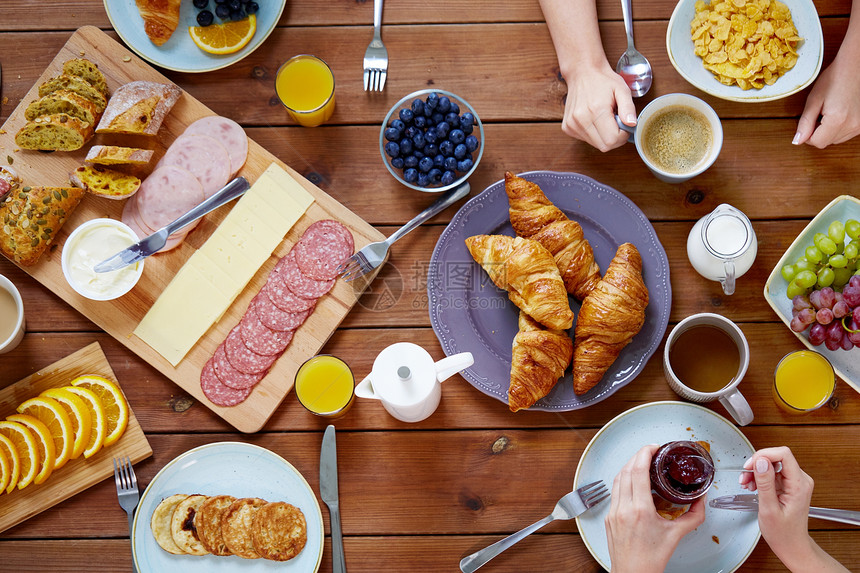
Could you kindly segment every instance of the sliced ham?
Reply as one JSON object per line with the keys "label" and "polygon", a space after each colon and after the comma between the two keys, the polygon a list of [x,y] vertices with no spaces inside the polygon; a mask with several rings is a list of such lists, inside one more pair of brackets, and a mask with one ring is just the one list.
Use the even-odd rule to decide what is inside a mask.
{"label": "sliced ham", "polygon": [[200,183],[194,175],[188,171],[174,165],[165,165],[158,168],[144,180],[136,196],[138,212],[141,222],[151,229],[159,229],[171,222],[204,200],[203,189]]}
{"label": "sliced ham", "polygon": [[171,165],[179,167],[193,174],[201,184],[206,198],[210,197],[223,187],[230,179],[231,161],[227,149],[216,139],[209,136],[183,133],[170,146],[156,167],[161,167]]}
{"label": "sliced ham", "polygon": [[220,116],[207,116],[196,121],[187,127],[182,135],[202,135],[214,138],[227,150],[230,158],[231,176],[235,176],[244,164],[247,158],[248,150],[248,139],[242,127],[233,120]]}

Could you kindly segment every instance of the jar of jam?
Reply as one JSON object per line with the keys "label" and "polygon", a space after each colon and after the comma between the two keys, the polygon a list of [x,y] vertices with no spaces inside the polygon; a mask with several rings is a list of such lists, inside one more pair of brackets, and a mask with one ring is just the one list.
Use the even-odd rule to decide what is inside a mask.
{"label": "jar of jam", "polygon": [[712,484],[714,477],[714,463],[708,451],[700,443],[689,441],[674,441],[661,446],[653,456],[650,471],[651,484],[654,491],[667,501],[677,504],[689,504],[705,494]]}

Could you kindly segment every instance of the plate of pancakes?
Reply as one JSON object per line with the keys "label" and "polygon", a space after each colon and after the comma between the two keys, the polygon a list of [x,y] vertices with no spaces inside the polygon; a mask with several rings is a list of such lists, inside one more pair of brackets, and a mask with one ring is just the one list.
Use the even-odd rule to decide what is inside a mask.
{"label": "plate of pancakes", "polygon": [[152,480],[142,495],[135,515],[132,534],[132,555],[138,571],[228,572],[237,571],[267,571],[276,568],[280,571],[317,572],[322,559],[324,534],[321,510],[315,494],[303,476],[284,458],[262,447],[240,442],[218,442],[191,449],[167,463]]}

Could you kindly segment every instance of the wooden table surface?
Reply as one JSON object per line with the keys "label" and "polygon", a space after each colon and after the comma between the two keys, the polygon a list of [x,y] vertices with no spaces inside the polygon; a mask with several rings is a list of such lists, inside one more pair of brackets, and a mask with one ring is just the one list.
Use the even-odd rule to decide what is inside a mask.
{"label": "wooden table surface", "polygon": [[[383,36],[391,57],[388,82],[382,95],[362,92],[361,57],[371,36],[372,2],[289,0],[278,28],[254,54],[226,69],[201,75],[165,72],[175,82],[216,112],[238,120],[254,139],[384,233],[389,234],[435,198],[399,186],[387,173],[378,155],[378,123],[397,98],[430,85],[464,95],[485,121],[486,151],[471,181],[473,195],[503,177],[504,171],[554,170],[579,172],[617,189],[635,202],[651,220],[669,257],[673,295],[670,327],[693,312],[717,312],[737,321],[749,340],[752,364],[741,386],[755,413],[755,421],[742,430],[756,448],[788,444],[816,483],[812,505],[860,510],[860,396],[841,380],[829,405],[801,418],[781,413],[771,398],[772,372],[780,357],[803,346],[779,320],[761,296],[765,280],[789,243],[817,212],[838,194],[855,194],[860,176],[860,138],[825,150],[790,145],[808,90],[780,101],[745,105],[711,98],[691,87],[672,68],[665,50],[665,30],[674,4],[669,0],[633,3],[637,46],[656,68],[653,88],[637,107],[664,93],[685,92],[705,98],[722,118],[726,139],[719,160],[706,173],[683,184],[669,185],[654,179],[629,145],[605,154],[564,136],[559,127],[566,90],[537,1],[489,0],[478,2],[409,0],[385,4]],[[342,516],[347,564],[351,572],[406,571],[456,572],[458,559],[544,516],[570,487],[582,450],[601,426],[623,411],[642,403],[677,399],[664,380],[660,358],[662,347],[633,382],[602,403],[571,413],[510,412],[504,404],[485,396],[457,375],[443,385],[443,402],[432,417],[412,426],[394,420],[377,402],[359,401],[337,422]],[[262,431],[252,435],[241,434],[4,258],[0,270],[21,289],[27,316],[27,336],[17,349],[0,357],[0,386],[7,385],[96,340],[101,344],[153,448],[153,456],[135,467],[143,486],[171,459],[196,445],[228,439],[263,445],[290,460],[318,493],[319,451],[326,420],[307,414],[290,393]],[[125,571],[131,569],[126,514],[119,508],[112,478],[0,534],[0,571]],[[374,356],[391,342],[410,341],[423,346],[437,359],[444,356],[429,323],[424,276],[432,248],[456,209],[451,208],[398,243],[377,282],[402,283],[402,294],[391,308],[374,309],[375,297],[365,295],[323,349],[348,361],[359,380],[369,373]],[[0,4],[0,62],[3,72],[1,117],[4,121],[75,29],[92,24],[115,36],[100,0],[29,1]],[[726,201],[750,216],[759,240],[757,260],[731,297],[692,270],[685,253],[685,240],[695,221]],[[328,125],[310,130],[293,124],[274,96],[273,78],[280,63],[296,53],[314,53],[331,64],[337,81],[337,110]],[[493,561],[487,572],[600,571],[571,522],[556,522]],[[848,567],[860,571],[860,532],[855,527],[811,519],[812,537]],[[816,0],[825,37],[825,66],[832,60],[846,30],[850,0]],[[598,1],[604,45],[613,64],[625,45],[620,6],[613,0]],[[740,571],[785,571],[762,540]],[[329,538],[320,571],[332,570]]]}

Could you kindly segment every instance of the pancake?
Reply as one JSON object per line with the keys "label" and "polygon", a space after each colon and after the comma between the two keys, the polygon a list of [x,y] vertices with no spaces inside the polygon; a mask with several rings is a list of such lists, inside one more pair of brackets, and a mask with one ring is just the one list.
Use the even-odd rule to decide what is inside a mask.
{"label": "pancake", "polygon": [[194,518],[194,524],[199,540],[210,553],[220,556],[226,556],[232,554],[224,542],[221,527],[221,520],[223,513],[237,498],[226,495],[211,496],[199,507]]}
{"label": "pancake", "polygon": [[222,514],[222,533],[224,542],[229,550],[234,554],[246,559],[256,559],[261,556],[255,551],[251,535],[251,528],[257,511],[268,502],[258,498],[242,498],[232,503]]}
{"label": "pancake", "polygon": [[176,545],[186,553],[193,555],[205,555],[209,553],[205,547],[199,540],[194,524],[194,518],[196,513],[199,508],[206,500],[207,496],[196,494],[187,496],[184,500],[180,501],[174,510],[171,521],[171,534]]}
{"label": "pancake", "polygon": [[189,496],[182,494],[176,494],[162,500],[154,510],[151,519],[151,530],[155,539],[161,548],[170,553],[175,554],[184,554],[185,552],[174,542],[171,530],[171,523],[174,510],[179,503]]}
{"label": "pancake", "polygon": [[287,561],[297,556],[303,549],[307,541],[307,527],[305,517],[300,509],[285,502],[272,502],[265,505],[258,510],[251,527],[251,535],[254,549],[262,558],[278,561]]}

